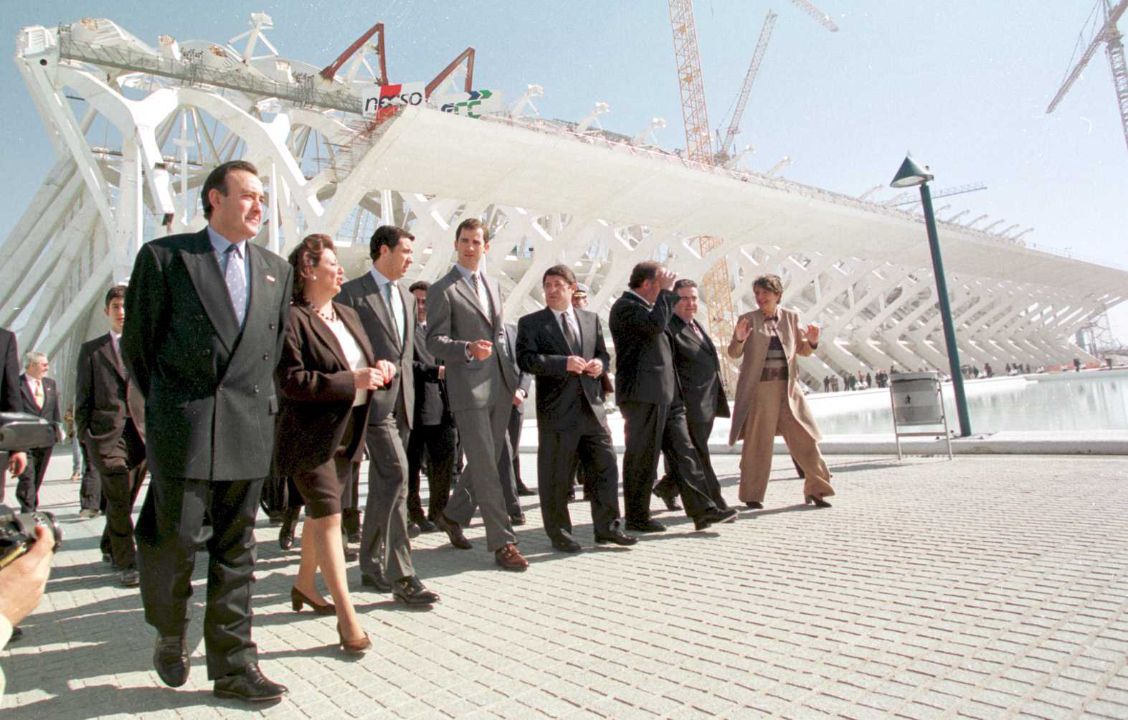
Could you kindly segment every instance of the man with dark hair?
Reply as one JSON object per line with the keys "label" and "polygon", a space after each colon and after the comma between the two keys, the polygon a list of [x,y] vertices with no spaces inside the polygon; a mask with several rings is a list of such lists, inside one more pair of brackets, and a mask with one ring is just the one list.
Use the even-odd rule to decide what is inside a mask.
{"label": "man with dark hair", "polygon": [[[26,354],[25,373],[20,376],[20,389],[22,398],[23,412],[37,416],[53,424],[59,423],[62,418],[60,410],[57,386],[54,379],[47,377],[49,363],[46,354],[34,351]],[[27,466],[19,477],[16,494],[23,513],[32,512],[38,509],[38,496],[53,450],[53,446],[29,449]]]}
{"label": "man with dark hair", "polygon": [[535,376],[538,435],[538,489],[545,530],[557,550],[568,553],[580,552],[582,546],[574,540],[567,498],[577,460],[590,479],[589,496],[596,544],[634,545],[636,539],[623,533],[618,501],[618,468],[601,398],[600,380],[609,359],[598,315],[572,306],[572,299],[576,286],[575,275],[565,264],[548,267],[541,279],[547,307],[519,319],[517,349],[519,367]]}
{"label": "man with dark hair", "polygon": [[412,262],[414,236],[402,228],[384,224],[376,229],[370,241],[371,268],[367,273],[342,285],[341,302],[356,310],[378,360],[385,360],[395,365],[395,374],[385,389],[374,394],[366,434],[369,462],[367,501],[363,517],[360,551],[362,584],[382,592],[392,592],[397,601],[409,605],[428,605],[438,601],[439,596],[425,587],[415,574],[408,537],[406,504],[408,471],[406,449],[414,415],[415,394],[413,372],[414,321],[414,297],[399,284]]}
{"label": "man with dark hair", "polygon": [[[421,280],[412,284],[409,289],[416,301],[416,315],[414,353],[415,414],[407,451],[408,463],[408,493],[407,506],[409,519],[419,527],[421,532],[434,532],[438,530],[434,521],[447,505],[454,471],[456,439],[453,417],[450,412],[445,379],[445,367],[436,360],[426,346],[426,296],[431,283]],[[428,459],[427,470],[429,500],[427,512],[423,511],[420,496],[420,476],[425,454]]]}
{"label": "man with dark hair", "polygon": [[[728,506],[722,495],[719,482],[711,463],[708,442],[716,417],[730,417],[730,411],[721,378],[720,358],[712,340],[695,319],[699,301],[697,284],[692,279],[678,279],[672,288],[678,297],[669,326],[669,332],[680,393],[686,409],[686,420],[690,438],[700,460],[709,497],[719,509],[725,510]],[[654,490],[654,494],[663,499],[671,510],[678,491],[674,476],[677,471],[676,459],[665,453],[667,474]]]}
{"label": "man with dark hair", "polygon": [[633,268],[629,281],[629,289],[612,306],[609,323],[617,354],[616,363],[615,396],[624,418],[625,448],[623,469],[625,506],[628,529],[640,532],[661,532],[666,528],[650,517],[650,496],[660,451],[667,449],[676,462],[677,473],[675,479],[687,513],[694,521],[695,529],[702,530],[716,523],[729,522],[736,518],[736,510],[719,510],[709,497],[699,459],[690,438],[667,330],[678,298],[672,289],[677,276],[656,262],[641,262]]}
{"label": "man with dark hair", "polygon": [[505,570],[524,571],[529,564],[518,550],[497,469],[507,440],[507,430],[517,379],[516,363],[506,352],[502,303],[498,283],[482,274],[480,264],[489,247],[489,237],[481,220],[471,218],[460,222],[455,235],[456,265],[430,288],[427,297],[428,348],[445,366],[451,409],[468,464],[452,491],[447,508],[435,518],[454,546],[466,550],[472,546],[461,531],[480,505],[489,550],[495,553],[495,562]]}
{"label": "man with dark hair", "polygon": [[105,534],[108,538],[113,565],[123,586],[134,587],[140,584],[133,533],[132,511],[145,474],[144,399],[131,382],[121,358],[121,335],[124,323],[126,286],[117,284],[106,293],[104,311],[110,325],[109,333],[81,345],[77,363],[75,416],[76,432],[101,480],[101,490],[106,502]]}
{"label": "man with dark hair", "polygon": [[204,634],[208,671],[216,696],[251,701],[271,701],[282,697],[288,689],[265,678],[257,664],[257,649],[251,638],[251,591],[255,558],[254,526],[264,480],[271,472],[277,407],[274,380],[289,314],[293,270],[285,260],[249,241],[259,233],[265,196],[254,165],[237,160],[217,166],[205,180],[202,201],[209,225],[198,233],[167,236],[144,244],[138,253],[127,290],[121,348],[127,374],[145,396],[146,448],[151,482],[136,526],[137,556],[146,621],[159,632],[153,662],[162,681],[175,688],[187,682],[190,665],[186,639],[192,573],[197,550],[206,544],[209,562]]}

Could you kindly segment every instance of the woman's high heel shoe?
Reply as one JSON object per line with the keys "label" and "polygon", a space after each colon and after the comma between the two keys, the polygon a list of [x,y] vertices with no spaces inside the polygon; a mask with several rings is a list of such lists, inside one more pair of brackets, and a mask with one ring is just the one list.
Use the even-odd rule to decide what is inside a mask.
{"label": "woman's high heel shoe", "polygon": [[301,610],[304,604],[309,605],[315,614],[327,616],[336,614],[336,607],[331,603],[318,604],[312,600],[294,586],[291,590],[291,601],[293,610],[297,612]]}
{"label": "woman's high heel shoe", "polygon": [[337,628],[339,639],[339,647],[344,653],[352,655],[362,655],[371,648],[372,643],[366,632],[360,638],[352,640],[345,640],[341,631],[339,622]]}
{"label": "woman's high heel shoe", "polygon": [[831,507],[831,504],[824,500],[823,498],[812,495],[805,495],[805,504],[813,504],[817,507],[822,508],[826,508]]}

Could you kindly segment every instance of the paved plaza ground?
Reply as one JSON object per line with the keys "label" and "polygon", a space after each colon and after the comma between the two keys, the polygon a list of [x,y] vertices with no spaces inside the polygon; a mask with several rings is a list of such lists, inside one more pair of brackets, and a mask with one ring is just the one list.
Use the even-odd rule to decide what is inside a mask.
{"label": "paved plaza ground", "polygon": [[[290,611],[288,596],[299,554],[279,551],[275,528],[260,520],[254,632],[265,673],[291,687],[284,702],[257,711],[268,717],[361,718],[703,717],[1006,718],[1128,717],[1128,460],[1122,457],[968,456],[946,458],[828,457],[838,494],[831,509],[807,509],[786,458],[778,458],[764,511],[743,511],[737,523],[698,533],[682,513],[656,513],[670,528],[628,549],[592,545],[588,508],[571,505],[584,553],[573,556],[553,552],[541,528],[536,498],[522,498],[530,522],[517,533],[532,566],[522,575],[495,569],[479,523],[468,531],[474,550],[454,550],[440,533],[414,541],[416,569],[443,600],[430,611],[411,611],[361,587],[355,563],[349,567],[350,586],[375,649],[359,661],[346,661],[335,650],[334,620]],[[192,631],[193,669],[189,684],[177,691],[162,686],[150,664],[154,633],[143,622],[138,593],[118,587],[96,547],[103,520],[78,521],[77,486],[69,481],[69,456],[55,459],[42,497],[67,536],[41,607],[24,622],[25,638],[0,655],[9,682],[2,713],[5,720],[140,716],[201,718],[250,715],[242,704],[214,699],[204,668],[200,624],[205,562],[198,562]],[[716,458],[727,498],[736,502],[736,455]],[[534,481],[535,455],[523,455],[523,470]]]}

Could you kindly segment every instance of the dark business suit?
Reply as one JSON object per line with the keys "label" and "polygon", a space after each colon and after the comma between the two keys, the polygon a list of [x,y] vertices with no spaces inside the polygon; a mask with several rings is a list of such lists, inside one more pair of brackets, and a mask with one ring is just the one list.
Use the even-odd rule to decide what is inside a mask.
{"label": "dark business suit", "polygon": [[[454,468],[456,439],[453,417],[450,412],[445,380],[439,379],[439,364],[426,346],[426,325],[415,323],[413,377],[416,392],[414,417],[407,452],[409,469],[408,486],[408,517],[416,522],[424,518],[433,521],[444,509],[449,498]],[[420,472],[423,465],[424,452],[429,458],[427,473],[429,492],[428,510],[425,516],[420,499]]]}
{"label": "dark business suit", "polygon": [[581,309],[573,310],[579,329],[579,353],[569,347],[560,324],[559,313],[546,308],[520,318],[517,345],[518,362],[522,370],[535,375],[538,436],[538,489],[545,532],[553,539],[571,535],[572,527],[568,506],[568,496],[577,459],[592,483],[586,495],[590,501],[594,531],[597,536],[611,533],[611,522],[619,518],[617,462],[606,421],[599,378],[571,373],[566,370],[568,356],[579,355],[586,360],[598,359],[606,366],[610,362],[598,315]]}
{"label": "dark business suit", "polygon": [[623,479],[626,518],[629,523],[647,523],[650,519],[650,494],[661,450],[668,447],[679,471],[676,478],[688,516],[696,518],[716,507],[706,492],[700,461],[690,439],[673,363],[672,351],[667,331],[678,296],[670,290],[662,290],[652,308],[634,292],[625,292],[612,306],[609,323],[616,351],[615,396],[624,418],[625,436]]}
{"label": "dark business suit", "polygon": [[[461,445],[466,457],[466,467],[453,490],[444,515],[462,526],[468,525],[476,507],[480,507],[486,530],[488,549],[494,552],[515,541],[498,470],[506,443],[513,395],[517,386],[516,365],[504,341],[501,295],[496,280],[483,276],[489,299],[489,309],[482,307],[469,282],[456,266],[445,276],[430,286],[427,297],[428,348],[446,367],[447,390]],[[467,359],[467,344],[481,338],[493,342],[493,353],[485,360]]]}
{"label": "dark business suit", "polygon": [[[718,508],[724,509],[728,506],[723,498],[719,482],[711,463],[708,442],[716,417],[730,417],[730,411],[721,378],[721,367],[718,352],[712,340],[697,323],[700,336],[690,324],[675,315],[670,322],[669,329],[679,387],[686,409],[686,417],[690,438],[700,457],[708,494]],[[657,490],[661,495],[676,492],[676,482],[672,475],[678,470],[676,460],[666,453],[667,474]]]}
{"label": "dark business suit", "polygon": [[[21,512],[30,512],[38,509],[38,493],[43,481],[53,450],[53,446],[28,449],[28,463],[24,472],[19,476],[16,494],[21,507]],[[39,405],[29,389],[26,373],[19,376],[20,393],[24,412],[34,415],[55,424],[61,421],[57,387],[54,379],[47,377],[42,378],[43,404]]]}
{"label": "dark business suit", "polygon": [[114,566],[120,570],[134,567],[136,551],[133,533],[132,511],[145,474],[144,415],[144,398],[129,380],[118,352],[114,347],[111,335],[107,334],[82,344],[77,361],[75,416],[76,432],[101,482],[101,491],[106,503],[105,535],[108,539]]}
{"label": "dark business suit", "polygon": [[[18,345],[16,337],[12,332],[4,328],[0,328],[0,412],[22,412],[22,399],[20,391],[20,375]],[[4,501],[9,452],[0,451],[0,501]]]}
{"label": "dark business suit", "polygon": [[381,569],[391,581],[415,575],[410,553],[406,508],[408,467],[406,448],[413,418],[415,397],[413,367],[415,300],[402,282],[397,282],[391,301],[399,304],[404,327],[401,334],[394,321],[392,312],[371,271],[342,285],[341,303],[356,311],[377,360],[386,360],[395,365],[396,371],[391,384],[375,392],[367,428],[367,444],[369,456],[368,490],[361,531],[360,564],[363,573],[376,576]]}
{"label": "dark business suit", "polygon": [[[518,405],[512,403],[506,433],[507,441],[500,460],[498,470],[509,514],[515,516],[522,514],[519,498],[518,488],[523,487],[520,470],[519,443],[525,415],[525,401]],[[517,359],[516,345],[519,327],[513,323],[504,323],[504,340],[508,356]],[[521,371],[518,366],[516,395],[518,390],[523,391],[524,397],[528,397],[533,378],[531,374]]]}
{"label": "dark business suit", "polygon": [[146,243],[138,252],[127,293],[122,350],[127,371],[145,396],[147,456],[151,480],[136,528],[142,598],[147,622],[163,636],[179,636],[187,627],[191,577],[196,550],[206,544],[210,556],[204,631],[209,679],[240,672],[258,657],[251,635],[251,587],[255,555],[254,524],[263,481],[271,472],[277,404],[273,373],[279,357],[287,322],[292,280],[291,266],[274,254],[247,241],[245,265],[249,268],[248,299],[244,323],[240,326],[206,228],[198,233],[169,236]]}
{"label": "dark business suit", "polygon": [[[289,312],[289,323],[275,377],[281,400],[276,426],[275,463],[279,475],[297,479],[297,484],[306,499],[307,513],[314,518],[336,513],[320,511],[327,505],[339,512],[343,486],[354,462],[359,462],[363,453],[367,419],[373,392],[364,404],[354,406],[357,391],[353,371],[336,335],[308,306],[292,305]],[[365,367],[371,367],[375,361],[374,354],[358,315],[349,307],[334,302],[333,307],[344,326],[354,337],[364,357]],[[306,486],[306,479],[314,480],[315,488]]]}

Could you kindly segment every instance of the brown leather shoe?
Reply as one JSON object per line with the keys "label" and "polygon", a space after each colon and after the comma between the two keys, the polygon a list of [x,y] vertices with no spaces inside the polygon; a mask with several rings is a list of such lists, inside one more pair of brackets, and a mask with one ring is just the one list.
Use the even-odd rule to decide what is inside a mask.
{"label": "brown leather shoe", "polygon": [[444,531],[447,535],[450,542],[455,548],[462,549],[469,549],[473,546],[465,537],[458,523],[447,518],[444,513],[440,513],[436,516],[435,523],[438,528]]}
{"label": "brown leather shoe", "polygon": [[528,562],[521,554],[514,543],[508,543],[495,552],[495,562],[502,568],[506,570],[517,571],[522,571],[526,570],[528,566]]}

